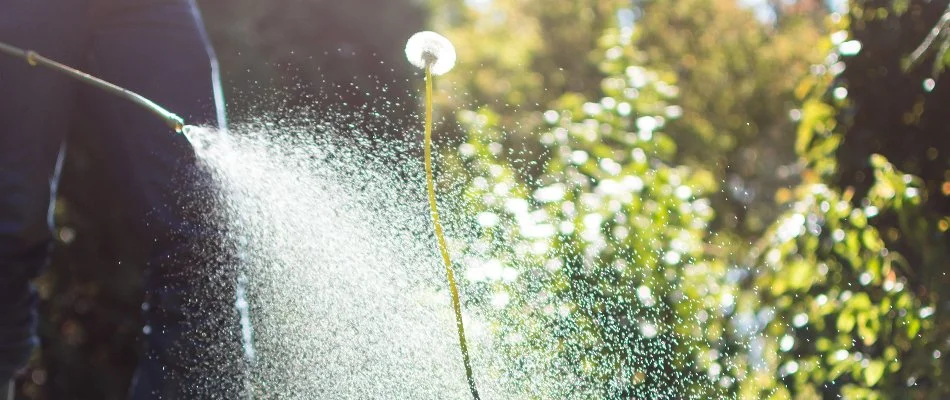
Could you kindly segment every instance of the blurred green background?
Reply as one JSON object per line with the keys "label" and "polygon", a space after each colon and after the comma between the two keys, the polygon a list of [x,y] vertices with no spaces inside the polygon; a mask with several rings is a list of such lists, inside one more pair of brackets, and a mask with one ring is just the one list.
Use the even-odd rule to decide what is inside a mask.
{"label": "blurred green background", "polygon": [[[821,2],[817,0],[347,0],[198,0],[221,64],[230,115],[236,122],[262,114],[281,116],[298,107],[356,110],[371,106],[394,122],[418,129],[418,77],[402,56],[405,40],[417,30],[432,29],[447,35],[460,51],[456,69],[438,81],[438,112],[452,120],[442,124],[450,168],[444,179],[461,179],[470,208],[503,221],[518,220],[523,211],[506,206],[517,200],[538,218],[533,225],[556,227],[550,235],[534,235],[522,224],[485,224],[481,257],[516,262],[524,271],[516,282],[470,282],[466,288],[474,304],[482,293],[508,292],[513,298],[501,312],[519,324],[499,330],[499,335],[539,332],[563,343],[561,354],[591,398],[644,398],[643,383],[678,390],[695,383],[705,398],[797,398],[950,399],[950,234],[950,87],[945,83],[950,13],[947,0]],[[74,134],[58,202],[58,245],[51,268],[41,279],[43,348],[21,380],[22,399],[123,399],[135,362],[139,321],[141,251],[125,232],[122,206],[112,198],[97,146]],[[629,343],[641,335],[666,340],[675,351],[668,365],[678,373],[643,368]],[[668,322],[656,333],[622,324],[649,311]],[[572,310],[568,317],[537,312],[536,296],[542,291],[548,306]],[[397,130],[371,130],[382,141],[399,137]],[[511,346],[512,358],[525,350]]]}

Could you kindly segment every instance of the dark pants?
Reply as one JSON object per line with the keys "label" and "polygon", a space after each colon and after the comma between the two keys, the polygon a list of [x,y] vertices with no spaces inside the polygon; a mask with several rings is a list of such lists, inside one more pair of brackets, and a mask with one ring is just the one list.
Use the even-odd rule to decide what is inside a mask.
{"label": "dark pants", "polygon": [[[218,237],[222,236],[213,220],[213,205],[207,203],[208,176],[197,167],[194,152],[185,138],[170,131],[164,123],[138,107],[54,72],[29,66],[26,62],[0,54],[0,382],[22,368],[36,343],[36,294],[29,281],[39,274],[47,260],[51,242],[51,208],[71,117],[80,111],[95,122],[95,129],[83,134],[96,135],[95,141],[106,149],[108,168],[118,176],[117,196],[127,201],[138,219],[129,223],[150,247],[145,280],[145,352],[132,387],[132,399],[236,399],[242,393],[244,366],[237,312],[234,307],[233,264]],[[214,58],[192,0],[0,0],[0,41],[28,49],[144,95],[194,124],[218,124],[223,112],[216,106]]]}

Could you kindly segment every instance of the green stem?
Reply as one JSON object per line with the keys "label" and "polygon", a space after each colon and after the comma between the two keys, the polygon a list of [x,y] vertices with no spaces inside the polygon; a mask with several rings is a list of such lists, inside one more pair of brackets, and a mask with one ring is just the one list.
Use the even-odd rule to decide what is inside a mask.
{"label": "green stem", "polygon": [[429,205],[431,209],[431,214],[440,251],[444,264],[452,299],[452,304],[454,309],[461,352],[469,388],[474,399],[480,399],[475,383],[466,341],[459,297],[459,293],[442,227],[439,220],[434,185],[431,156],[432,150],[432,116],[433,112],[432,99],[432,75],[429,65],[425,69],[426,91],[426,113],[424,143],[424,153]]}
{"label": "green stem", "polygon": [[0,52],[23,59],[31,66],[39,65],[67,75],[78,80],[96,87],[135,103],[161,118],[173,131],[181,133],[184,126],[184,120],[178,116],[141,95],[91,75],[42,56],[31,50],[25,50],[0,42]]}

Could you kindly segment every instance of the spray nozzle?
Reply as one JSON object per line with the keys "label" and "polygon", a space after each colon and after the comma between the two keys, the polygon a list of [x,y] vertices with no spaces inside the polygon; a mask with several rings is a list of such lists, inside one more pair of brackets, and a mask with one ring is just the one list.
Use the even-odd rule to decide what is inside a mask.
{"label": "spray nozzle", "polygon": [[173,113],[168,112],[164,117],[166,123],[174,132],[184,134],[186,126],[184,119],[177,115]]}

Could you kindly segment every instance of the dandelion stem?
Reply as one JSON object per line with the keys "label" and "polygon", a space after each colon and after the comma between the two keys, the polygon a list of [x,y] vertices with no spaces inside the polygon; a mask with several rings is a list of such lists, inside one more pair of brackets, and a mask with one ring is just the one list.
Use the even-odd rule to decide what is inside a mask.
{"label": "dandelion stem", "polygon": [[462,317],[459,293],[442,227],[439,220],[434,185],[432,162],[432,116],[433,112],[432,99],[432,74],[428,64],[425,69],[426,91],[426,112],[424,142],[424,153],[428,195],[435,232],[443,261],[450,290],[456,319],[458,336],[463,362],[470,391],[475,400],[480,399],[476,386],[469,356]]}

